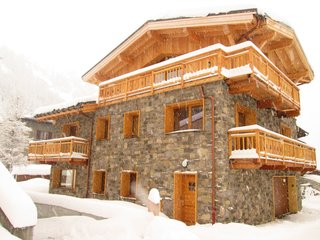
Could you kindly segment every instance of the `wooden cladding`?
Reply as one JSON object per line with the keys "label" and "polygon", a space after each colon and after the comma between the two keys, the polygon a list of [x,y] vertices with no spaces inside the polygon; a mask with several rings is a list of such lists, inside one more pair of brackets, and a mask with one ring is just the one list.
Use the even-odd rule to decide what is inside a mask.
{"label": "wooden cladding", "polygon": [[290,138],[293,136],[292,133],[292,129],[287,125],[283,123],[281,123],[280,126],[280,134],[281,134]]}
{"label": "wooden cladding", "polygon": [[88,140],[82,138],[72,137],[67,137],[65,138],[60,138],[48,140],[38,141],[32,141],[29,143],[28,160],[32,161],[47,162],[59,162],[65,161],[76,162],[80,164],[85,164],[88,158],[89,145]]}
{"label": "wooden cladding", "polygon": [[202,49],[176,58],[135,71],[100,84],[99,101],[99,105],[107,105],[136,98],[201,84],[218,80],[225,80],[229,87],[229,93],[234,94],[245,93],[257,100],[259,108],[273,108],[283,115],[288,116],[297,116],[300,112],[300,100],[298,87],[280,70],[253,44],[247,42],[227,48],[221,45],[214,45],[206,51]]}
{"label": "wooden cladding", "polygon": [[249,169],[270,169],[289,170],[305,172],[316,170],[316,158],[315,149],[303,143],[266,129],[256,125],[252,125],[248,126],[230,129],[228,132],[229,150],[230,168]]}
{"label": "wooden cladding", "polygon": [[192,129],[196,129],[203,130],[204,124],[204,99],[195,100],[183,102],[172,104],[165,106],[165,124],[164,128],[166,133],[176,131]]}
{"label": "wooden cladding", "polygon": [[92,192],[98,194],[105,194],[106,188],[106,171],[102,170],[97,170],[93,172],[92,183]]}
{"label": "wooden cladding", "polygon": [[108,117],[98,117],[96,125],[96,140],[109,140],[110,138],[110,116],[106,116]]}
{"label": "wooden cladding", "polygon": [[131,111],[133,112],[128,112],[124,113],[124,127],[123,131],[124,135],[124,138],[132,138],[139,137],[140,131],[140,111]]}
{"label": "wooden cladding", "polygon": [[120,181],[120,196],[124,198],[136,198],[137,188],[137,181],[138,179],[137,172],[133,171],[123,171],[121,172]]}

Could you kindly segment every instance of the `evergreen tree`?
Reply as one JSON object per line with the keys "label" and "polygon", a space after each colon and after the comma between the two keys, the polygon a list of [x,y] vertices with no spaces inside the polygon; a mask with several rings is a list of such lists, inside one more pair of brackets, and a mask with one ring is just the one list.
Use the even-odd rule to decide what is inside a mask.
{"label": "evergreen tree", "polygon": [[0,121],[0,159],[3,164],[10,170],[12,169],[12,165],[27,163],[26,151],[29,141],[31,140],[29,136],[31,129],[26,126],[24,122],[21,121],[21,115],[23,112],[23,108],[19,98],[13,98],[13,99],[6,110],[4,115]]}

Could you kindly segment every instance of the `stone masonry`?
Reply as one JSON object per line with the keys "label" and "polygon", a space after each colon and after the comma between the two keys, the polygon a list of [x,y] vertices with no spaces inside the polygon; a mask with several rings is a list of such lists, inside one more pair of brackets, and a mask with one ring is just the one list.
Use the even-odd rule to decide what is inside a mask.
{"label": "stone masonry", "polygon": [[[198,210],[197,217],[199,223],[210,223],[212,214],[212,175],[214,176],[216,181],[215,191],[216,217],[216,222],[242,222],[250,224],[259,224],[273,220],[273,197],[272,176],[296,176],[299,183],[299,173],[283,171],[263,170],[231,170],[229,166],[228,153],[228,139],[227,131],[235,126],[235,107],[237,103],[255,110],[257,114],[257,124],[273,131],[279,132],[281,121],[295,130],[295,119],[279,118],[272,109],[257,109],[256,101],[249,96],[241,94],[237,95],[230,95],[226,84],[222,80],[202,85],[206,97],[211,96],[215,97],[214,108],[215,131],[214,135],[215,147],[215,172],[212,174],[211,137],[211,100],[206,98],[204,112],[205,123],[204,130],[198,130],[185,132],[165,133],[164,128],[164,110],[166,105],[191,100],[202,99],[200,86],[193,87],[167,92],[99,108],[95,114],[74,116],[59,119],[56,124],[60,126],[66,123],[79,121],[80,127],[80,136],[92,142],[89,166],[74,166],[66,164],[56,164],[53,168],[77,168],[76,189],[72,191],[64,189],[49,189],[53,193],[59,193],[83,197],[89,196],[94,198],[120,200],[120,174],[122,170],[129,170],[136,171],[138,175],[138,190],[136,203],[144,204],[149,190],[154,187],[159,189],[163,202],[163,212],[171,218],[173,214],[173,196],[174,186],[173,179],[175,171],[197,171],[198,176],[197,201]],[[140,137],[125,139],[123,134],[124,112],[140,110]],[[106,194],[95,194],[91,193],[92,183],[92,171],[105,168],[107,174],[106,189]],[[95,138],[95,133],[97,117],[110,116],[110,139],[98,141]],[[182,162],[186,158],[189,163],[186,168],[182,167]],[[87,173],[90,173],[89,182],[87,190]],[[301,197],[298,201],[299,208],[301,208]]]}

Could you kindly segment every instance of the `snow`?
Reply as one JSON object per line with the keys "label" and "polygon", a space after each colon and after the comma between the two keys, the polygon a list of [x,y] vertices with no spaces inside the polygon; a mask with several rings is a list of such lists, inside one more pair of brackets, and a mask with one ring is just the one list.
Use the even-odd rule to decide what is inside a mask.
{"label": "snow", "polygon": [[11,172],[12,175],[50,175],[51,167],[51,165],[47,164],[31,164],[25,165],[21,164],[23,165],[13,165],[13,168]]}
{"label": "snow", "polygon": [[258,156],[256,149],[248,149],[244,150],[233,150],[230,157],[231,159],[235,159],[252,158],[259,158],[259,154]]}
{"label": "snow", "polygon": [[153,203],[156,204],[160,204],[160,199],[161,201],[159,190],[155,188],[153,188],[149,191],[148,200],[149,200]]}
{"label": "snow", "polygon": [[221,73],[223,75],[228,78],[232,78],[232,77],[245,75],[250,74],[253,72],[249,64],[246,65],[231,69],[222,68]]}
{"label": "snow", "polygon": [[36,225],[37,221],[37,211],[36,207],[31,199],[17,184],[11,175],[0,161],[0,191],[1,195],[0,202],[0,206],[12,225],[16,228],[22,228]]}
{"label": "snow", "polygon": [[75,98],[69,101],[61,102],[63,103],[56,104],[40,107],[35,110],[33,114],[34,115],[50,112],[54,110],[66,108],[77,105],[79,103],[83,103],[93,101],[97,102],[97,96],[96,94],[94,95],[86,96],[78,98]]}
{"label": "snow", "polygon": [[305,174],[307,175],[304,175],[304,178],[312,180],[317,182],[320,183],[320,175],[309,174]]}
{"label": "snow", "polygon": [[43,140],[29,141],[29,143],[45,143],[49,142],[49,143],[57,141],[63,141],[72,140],[87,141],[86,139],[72,136],[68,136],[70,137],[57,138],[53,139]]}
{"label": "snow", "polygon": [[10,234],[7,230],[0,225],[0,239],[3,240],[18,240],[21,238],[14,237],[16,236]]}
{"label": "snow", "polygon": [[[299,213],[290,215],[266,224],[254,226],[238,223],[231,223],[227,224],[217,223],[213,225],[209,224],[199,224],[192,226],[187,226],[181,222],[161,216],[154,216],[148,212],[146,208],[130,203],[119,201],[108,201],[88,199],[78,199],[73,197],[33,192],[40,187],[36,185],[47,185],[47,189],[49,183],[43,179],[36,181],[34,179],[25,182],[23,188],[28,190],[30,194],[44,202],[50,203],[50,197],[54,202],[59,201],[61,205],[86,212],[92,211],[97,213],[103,211],[100,215],[107,217],[109,219],[97,220],[89,217],[81,216],[68,216],[39,219],[34,231],[34,240],[44,239],[89,240],[111,239],[115,240],[119,239],[146,240],[167,240],[171,239],[206,240],[257,240],[300,240],[302,239],[315,240],[319,239],[320,231],[320,196],[315,196],[309,195],[303,202],[303,209]],[[96,208],[94,210],[87,208]]]}

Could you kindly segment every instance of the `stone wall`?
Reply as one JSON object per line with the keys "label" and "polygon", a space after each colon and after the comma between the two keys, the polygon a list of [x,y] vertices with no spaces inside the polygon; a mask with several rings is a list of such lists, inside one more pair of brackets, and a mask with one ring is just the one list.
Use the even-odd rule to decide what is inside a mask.
{"label": "stone wall", "polygon": [[[148,190],[154,187],[158,188],[163,199],[163,212],[172,218],[173,206],[173,177],[175,171],[198,171],[198,223],[211,223],[212,189],[211,185],[212,173],[211,142],[211,99],[205,99],[205,124],[204,131],[199,131],[165,134],[164,129],[164,105],[201,98],[200,86],[172,91],[152,96],[129,101],[98,109],[96,116],[111,116],[110,141],[93,141],[92,164],[92,169],[105,169],[107,173],[107,193],[99,198],[120,199],[120,171],[125,170],[133,170],[138,172],[139,192],[139,197],[138,201],[143,203]],[[236,103],[249,107],[257,112],[257,124],[276,132],[280,133],[280,122],[284,122],[295,131],[295,119],[278,118],[275,112],[269,109],[257,109],[255,100],[246,95],[229,95],[226,83],[219,81],[203,85],[205,96],[215,96],[215,146],[216,210],[216,221],[221,222],[243,222],[253,224],[261,223],[273,220],[272,181],[272,176],[299,175],[293,172],[289,172],[253,170],[233,170],[229,169],[227,130],[235,126],[235,107]],[[140,138],[124,139],[123,134],[123,113],[140,109]],[[187,168],[183,168],[181,164],[184,159],[189,159],[189,164]],[[92,193],[90,197],[97,197]],[[90,177],[90,187],[92,184]]]}
{"label": "stone wall", "polygon": [[[204,130],[201,130],[166,134],[164,130],[165,106],[169,104],[202,98],[200,86],[195,86],[120,103],[97,109],[95,115],[79,115],[58,120],[57,125],[61,126],[65,123],[80,121],[80,138],[92,139],[91,154],[91,159],[88,167],[72,166],[77,169],[77,179],[75,191],[60,189],[49,189],[53,193],[59,193],[82,197],[87,196],[86,179],[89,171],[89,197],[120,200],[120,174],[122,170],[131,170],[138,172],[138,196],[136,202],[145,204],[148,191],[154,187],[159,189],[162,199],[163,212],[171,218],[173,214],[174,171],[197,171],[198,177],[198,223],[208,223],[212,221],[212,165],[211,100],[206,97],[204,112],[205,123]],[[230,95],[226,84],[223,80],[203,85],[205,96],[214,96],[214,111],[215,129],[214,137],[215,145],[215,168],[214,177],[216,181],[215,192],[216,222],[243,222],[251,224],[258,224],[273,220],[273,193],[272,180],[273,176],[297,176],[297,183],[299,183],[299,173],[282,171],[262,170],[233,170],[229,169],[227,133],[229,129],[235,127],[235,107],[237,103],[255,110],[257,114],[257,124],[276,132],[280,132],[281,121],[292,128],[295,137],[295,119],[277,117],[276,113],[270,109],[258,109],[255,100],[245,94]],[[138,138],[124,138],[123,130],[124,122],[124,112],[140,110],[140,134]],[[95,194],[91,193],[92,181],[92,171],[103,168],[106,172],[106,194]],[[110,116],[110,140],[95,141],[95,133],[97,117]],[[58,164],[53,167],[70,168],[69,164]],[[181,164],[186,158],[189,164],[185,169]],[[298,204],[301,209],[301,199],[299,193]],[[93,129],[91,124],[94,116]]]}
{"label": "stone wall", "polygon": [[[76,165],[65,162],[59,162],[52,165],[50,179],[50,193],[62,194],[79,197],[87,197],[87,183],[88,169],[90,166],[90,164],[87,166]],[[94,116],[93,112],[89,114],[83,115],[81,114],[73,116],[61,118],[56,122],[56,126],[58,126],[61,131],[63,125],[74,122],[79,122],[80,129],[78,138],[79,137],[89,140],[89,147],[91,141],[92,135],[91,131],[92,127],[92,123]],[[61,188],[63,187],[55,188],[52,187],[52,178],[53,174],[52,173],[56,168],[63,169],[76,169],[76,180],[75,189]]]}

